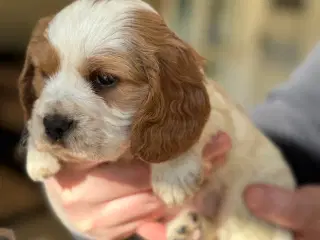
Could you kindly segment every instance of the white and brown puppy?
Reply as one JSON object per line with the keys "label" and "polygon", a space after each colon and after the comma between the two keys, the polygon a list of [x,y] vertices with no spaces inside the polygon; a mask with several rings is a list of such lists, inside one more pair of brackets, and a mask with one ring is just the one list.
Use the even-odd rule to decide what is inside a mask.
{"label": "white and brown puppy", "polygon": [[[203,60],[193,49],[170,30],[155,10],[141,0],[77,0],[54,16],[40,20],[33,33],[27,51],[25,65],[19,81],[20,95],[29,134],[27,142],[27,172],[34,181],[41,181],[57,173],[66,162],[86,163],[88,162],[116,161],[125,154],[150,163],[152,171],[152,185],[155,192],[167,205],[181,205],[202,186],[216,192],[217,215],[209,220],[190,212],[184,212],[168,225],[168,239],[190,239],[200,232],[199,239],[240,240],[259,240],[292,239],[291,233],[256,219],[246,209],[242,200],[242,192],[248,184],[256,182],[274,184],[292,189],[295,185],[290,171],[280,153],[251,123],[247,118],[213,81],[207,79],[203,72]],[[225,164],[215,171],[209,179],[204,179],[201,155],[203,147],[210,137],[219,131],[227,132],[232,139],[233,146]],[[64,221],[61,211],[56,209],[59,216]],[[53,205],[55,200],[49,199]]]}

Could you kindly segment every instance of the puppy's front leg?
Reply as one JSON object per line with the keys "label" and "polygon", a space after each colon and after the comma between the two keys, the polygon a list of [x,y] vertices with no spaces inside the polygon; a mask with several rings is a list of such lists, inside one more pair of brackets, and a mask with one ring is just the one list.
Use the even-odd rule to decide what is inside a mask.
{"label": "puppy's front leg", "polygon": [[201,157],[195,153],[189,152],[175,159],[165,162],[157,164],[152,164],[152,184],[153,190],[168,206],[178,205],[182,204],[186,198],[193,195],[199,188],[201,184],[203,179],[203,175],[201,161]]}
{"label": "puppy's front leg", "polygon": [[26,165],[27,172],[30,178],[34,181],[43,181],[48,178],[55,175],[60,169],[61,167],[59,161],[54,157],[48,153],[46,152],[41,152],[36,149],[32,143],[28,145],[27,157],[26,161],[27,161]]}

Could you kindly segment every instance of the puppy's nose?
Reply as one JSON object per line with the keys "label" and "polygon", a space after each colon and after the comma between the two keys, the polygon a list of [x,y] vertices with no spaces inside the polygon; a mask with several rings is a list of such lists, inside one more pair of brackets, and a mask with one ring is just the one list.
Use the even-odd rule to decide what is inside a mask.
{"label": "puppy's nose", "polygon": [[51,115],[44,117],[43,122],[45,128],[45,132],[48,137],[52,140],[54,141],[58,141],[62,139],[69,131],[74,121],[64,116],[60,115]]}

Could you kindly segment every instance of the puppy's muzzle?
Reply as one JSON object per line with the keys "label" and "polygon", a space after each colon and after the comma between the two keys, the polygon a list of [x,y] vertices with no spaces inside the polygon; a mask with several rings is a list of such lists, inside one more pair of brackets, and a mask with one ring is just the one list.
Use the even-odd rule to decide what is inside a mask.
{"label": "puppy's muzzle", "polygon": [[74,121],[71,119],[65,116],[57,114],[53,115],[49,115],[44,117],[43,119],[43,123],[47,137],[52,141],[55,142],[62,140],[69,134],[71,130],[74,125]]}

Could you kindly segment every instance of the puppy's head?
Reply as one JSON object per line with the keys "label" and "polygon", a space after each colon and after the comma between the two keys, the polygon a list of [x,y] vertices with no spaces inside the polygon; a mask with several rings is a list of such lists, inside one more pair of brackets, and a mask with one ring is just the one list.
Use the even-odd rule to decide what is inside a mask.
{"label": "puppy's head", "polygon": [[33,32],[27,51],[25,63],[19,82],[21,100],[30,136],[28,141],[32,141],[40,151],[48,151],[62,159],[115,160],[128,149],[137,157],[148,162],[162,162],[175,157],[187,150],[198,140],[208,116],[210,109],[208,98],[203,81],[202,60],[192,48],[176,36],[166,25],[160,16],[147,4],[139,0],[77,0],[54,16],[40,20]]}

